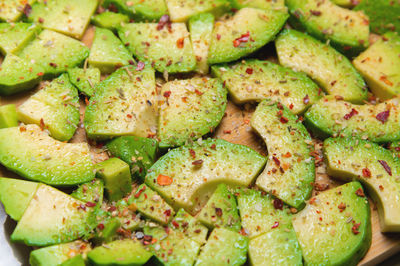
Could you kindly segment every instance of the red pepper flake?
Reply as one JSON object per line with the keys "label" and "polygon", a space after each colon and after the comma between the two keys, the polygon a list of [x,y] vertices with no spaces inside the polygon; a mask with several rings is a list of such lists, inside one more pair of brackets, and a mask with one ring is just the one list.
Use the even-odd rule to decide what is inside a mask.
{"label": "red pepper flake", "polygon": [[283,116],[281,117],[280,118],[280,122],[284,124],[288,123],[289,120],[287,120],[289,119]]}
{"label": "red pepper flake", "polygon": [[251,68],[247,68],[246,71],[247,74],[251,75],[253,73],[253,69]]}
{"label": "red pepper flake", "polygon": [[81,204],[78,206],[78,209],[83,209],[81,210],[86,211],[86,209],[85,205]]}
{"label": "red pepper flake", "polygon": [[249,30],[246,34],[240,35],[242,36],[238,38],[233,41],[233,45],[234,47],[238,47],[241,43],[245,43],[249,41],[250,37],[250,35]]}
{"label": "red pepper flake", "polygon": [[379,185],[379,188],[382,192],[384,189],[385,188],[381,185]]}
{"label": "red pepper flake", "polygon": [[136,71],[142,71],[145,67],[145,63],[140,61],[139,61],[136,68]]}
{"label": "red pepper flake", "polygon": [[277,157],[273,156],[272,157],[273,160],[277,166],[280,166],[280,161]]}
{"label": "red pepper flake", "polygon": [[368,168],[363,168],[362,171],[363,178],[364,177],[370,178],[371,176],[371,172]]}
{"label": "red pepper flake", "polygon": [[182,49],[184,46],[184,38],[182,37],[183,38],[179,38],[176,42],[177,47],[180,49]]}
{"label": "red pepper flake", "polygon": [[376,119],[382,122],[383,125],[387,120],[390,114],[390,110],[386,110],[388,111],[384,111],[376,115]]}
{"label": "red pepper flake", "polygon": [[204,93],[200,91],[197,89],[195,89],[195,93],[200,96],[204,94]]}
{"label": "red pepper flake", "polygon": [[196,160],[192,162],[192,165],[199,166],[203,164],[203,160],[201,158],[200,160]]}
{"label": "red pepper flake", "polygon": [[277,220],[271,228],[272,229],[277,228],[279,226],[279,222]]}
{"label": "red pepper flake", "polygon": [[315,16],[321,16],[322,12],[317,10],[310,10],[310,13]]}
{"label": "red pepper flake", "polygon": [[217,40],[220,40],[221,39],[221,35],[219,34],[216,35]]}
{"label": "red pepper flake", "polygon": [[332,87],[333,86],[337,83],[337,80],[335,80],[330,83]]}
{"label": "red pepper flake", "polygon": [[31,5],[27,4],[26,3],[23,9],[23,12],[26,17],[29,17],[30,13],[31,13],[32,9]]}
{"label": "red pepper flake", "polygon": [[308,104],[310,101],[308,93],[303,99],[303,102],[304,104]]}
{"label": "red pepper flake", "polygon": [[42,131],[45,129],[45,124],[43,118],[40,119],[40,124],[39,125]]}
{"label": "red pepper flake", "polygon": [[226,134],[231,134],[231,130],[224,130],[223,133]]}
{"label": "red pepper flake", "polygon": [[51,62],[48,64],[52,67],[56,68],[57,66],[57,64],[52,62]]}
{"label": "red pepper flake", "polygon": [[172,222],[172,224],[175,228],[179,228],[179,223],[177,221],[173,220],[172,220],[171,224]]}
{"label": "red pepper flake", "polygon": [[329,188],[329,184],[327,183],[315,183],[314,186],[317,192],[318,191],[324,191],[328,189]]}
{"label": "red pepper flake", "polygon": [[216,150],[216,144],[212,144],[210,148],[213,150]]}
{"label": "red pepper flake", "polygon": [[169,98],[171,94],[171,91],[165,91],[163,94],[164,97]]}
{"label": "red pepper flake", "polygon": [[88,202],[84,205],[87,207],[95,207],[96,205],[96,203],[92,202]]}
{"label": "red pepper flake", "polygon": [[341,202],[338,206],[338,207],[341,213],[342,212],[346,209],[346,204],[342,203]]}
{"label": "red pepper flake", "polygon": [[196,158],[196,154],[194,150],[193,149],[189,149],[189,153],[194,160]]}
{"label": "red pepper flake", "polygon": [[355,194],[360,197],[365,197],[365,195],[362,189],[360,188],[356,190]]}
{"label": "red pepper flake", "polygon": [[244,228],[240,228],[242,229],[239,231],[239,234],[244,235],[242,236],[247,236],[247,232],[246,231]]}
{"label": "red pepper flake", "polygon": [[171,184],[172,184],[173,180],[171,177],[165,175],[161,175],[161,174],[157,177],[157,181],[158,185],[163,186],[167,186]]}
{"label": "red pepper flake", "polygon": [[164,211],[164,215],[169,216],[171,216],[171,212],[172,214],[171,209],[166,210]]}
{"label": "red pepper flake", "polygon": [[352,109],[350,112],[351,113],[346,114],[344,117],[345,120],[348,120],[355,115],[359,114],[358,113],[358,111],[353,108]]}
{"label": "red pepper flake", "polygon": [[133,60],[129,60],[128,62],[130,65],[134,65],[135,62]]}
{"label": "red pepper flake", "polygon": [[86,105],[89,105],[90,103],[87,97],[85,97],[84,100]]}
{"label": "red pepper flake", "polygon": [[361,224],[362,223],[355,223],[352,228],[353,235],[354,234],[356,235],[360,233],[358,230]]}
{"label": "red pepper flake", "polygon": [[220,217],[222,216],[223,212],[221,208],[217,208],[216,206],[215,211],[217,216]]}
{"label": "red pepper flake", "polygon": [[171,27],[171,23],[169,15],[163,15],[160,19],[159,21],[156,29],[159,31],[163,29],[165,25],[166,27],[166,24],[169,29]]}
{"label": "red pepper flake", "polygon": [[39,16],[38,21],[39,23],[43,23],[44,21],[44,19],[40,17]]}
{"label": "red pepper flake", "polygon": [[103,226],[105,225],[101,223],[97,225],[97,227],[99,230],[103,230],[105,226]]}
{"label": "red pepper flake", "polygon": [[196,229],[194,232],[198,234],[199,233],[201,232],[201,229]]}
{"label": "red pepper flake", "polygon": [[45,74],[43,72],[39,72],[38,74],[37,72],[37,76],[43,76]]}
{"label": "red pepper flake", "polygon": [[389,86],[393,86],[393,83],[392,82],[388,80],[386,76],[381,76],[380,79],[382,81],[387,85]]}
{"label": "red pepper flake", "polygon": [[146,190],[146,186],[144,186],[138,191],[137,192],[134,196],[135,198],[139,198],[142,193]]}
{"label": "red pepper flake", "polygon": [[389,176],[393,176],[392,175],[391,167],[387,164],[387,162],[383,160],[378,160],[378,162],[382,165],[385,170],[389,175]]}
{"label": "red pepper flake", "polygon": [[276,197],[273,201],[273,205],[275,209],[279,209],[282,210],[283,208],[283,201],[277,198]]}

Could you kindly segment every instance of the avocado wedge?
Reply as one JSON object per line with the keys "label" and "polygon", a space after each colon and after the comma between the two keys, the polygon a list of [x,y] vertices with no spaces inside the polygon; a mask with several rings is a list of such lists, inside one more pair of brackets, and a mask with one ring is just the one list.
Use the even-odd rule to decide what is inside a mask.
{"label": "avocado wedge", "polygon": [[25,47],[30,41],[32,41],[41,30],[37,25],[29,23],[24,23],[20,22],[18,23],[0,23],[0,52],[4,55],[12,53],[15,54]]}
{"label": "avocado wedge", "polygon": [[218,17],[229,11],[230,7],[230,0],[204,0],[200,1],[196,0],[166,0],[166,5],[167,5],[171,21],[176,22],[183,22],[187,21],[191,17],[196,16],[196,15],[208,12],[213,14]]}

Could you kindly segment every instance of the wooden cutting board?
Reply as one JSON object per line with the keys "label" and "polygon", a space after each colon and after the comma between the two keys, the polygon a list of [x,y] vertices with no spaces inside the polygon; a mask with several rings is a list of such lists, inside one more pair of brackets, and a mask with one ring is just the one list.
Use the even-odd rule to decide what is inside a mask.
{"label": "wooden cutting board", "polygon": [[[236,106],[230,100],[227,107],[226,114],[221,123],[214,133],[214,137],[224,139],[233,143],[249,146],[262,154],[267,155],[266,147],[261,138],[256,135],[251,129],[250,124],[250,118],[255,109],[255,105],[248,104],[241,106]],[[381,234],[379,227],[378,214],[374,203],[370,201],[372,221],[372,245],[365,258],[361,261],[359,265],[375,265],[396,253],[400,252],[400,234]],[[328,183],[330,189],[340,184],[338,181],[332,179],[325,174],[325,166],[322,161],[320,166],[316,168],[316,187],[322,187]],[[9,97],[0,97],[0,105],[11,103],[18,105],[22,103],[38,89],[18,95]],[[92,145],[91,148],[96,163],[104,160],[108,158],[107,154],[102,150]],[[87,142],[86,134],[83,128],[79,127],[71,142]],[[82,40],[90,48],[94,34],[94,27],[89,27]],[[0,176],[19,178],[16,174],[6,170],[4,167],[0,166]],[[321,151],[321,141],[315,140],[315,150]],[[81,100],[81,121],[82,123],[84,112],[84,104]],[[7,230],[9,234],[13,231]],[[19,248],[19,245],[12,248]],[[314,194],[319,192],[314,190]]]}

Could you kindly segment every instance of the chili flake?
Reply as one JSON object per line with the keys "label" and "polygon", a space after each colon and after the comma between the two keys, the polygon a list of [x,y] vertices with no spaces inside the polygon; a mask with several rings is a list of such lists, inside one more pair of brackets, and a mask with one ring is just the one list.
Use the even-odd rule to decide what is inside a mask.
{"label": "chili flake", "polygon": [[156,29],[159,31],[163,29],[165,25],[166,27],[166,24],[169,29],[171,27],[171,23],[169,15],[163,15],[160,19],[159,21]]}
{"label": "chili flake", "polygon": [[222,209],[220,208],[215,208],[216,215],[219,217],[221,217],[223,213]]}
{"label": "chili flake", "polygon": [[283,208],[283,201],[277,198],[276,197],[273,201],[273,205],[275,209],[279,209],[282,210]]}
{"label": "chili flake", "polygon": [[279,226],[279,222],[277,220],[271,228],[272,229],[277,228]]}
{"label": "chili flake", "polygon": [[157,178],[157,183],[161,186],[167,186],[171,184],[172,184],[173,180],[171,177],[165,175],[161,175],[161,173]]}
{"label": "chili flake", "polygon": [[203,160],[199,159],[201,160],[196,160],[192,162],[192,165],[199,166],[203,164]]}
{"label": "chili flake", "polygon": [[392,176],[392,173],[391,168],[387,163],[386,161],[382,160],[378,160],[378,161],[383,167],[387,173],[391,176]]}
{"label": "chili flake", "polygon": [[246,71],[247,74],[251,75],[253,73],[253,69],[251,68],[247,68]]}
{"label": "chili flake", "polygon": [[362,171],[363,178],[364,177],[370,178],[371,176],[371,172],[368,168],[363,168]]}
{"label": "chili flake", "polygon": [[182,37],[183,38],[179,38],[176,42],[177,47],[180,49],[182,49],[184,46],[184,38]]}
{"label": "chili flake", "polygon": [[171,91],[165,91],[163,94],[164,97],[169,98],[171,94]]}
{"label": "chili flake", "polygon": [[246,34],[242,34],[241,36],[237,38],[233,41],[233,45],[234,47],[238,47],[241,43],[245,43],[249,41],[250,37],[250,35],[249,30]]}
{"label": "chili flake", "polygon": [[144,192],[146,190],[146,186],[143,186],[134,196],[135,198],[139,198],[142,192]]}
{"label": "chili flake", "polygon": [[310,100],[309,97],[308,93],[303,99],[303,103],[306,104],[308,104]]}
{"label": "chili flake", "polygon": [[196,155],[195,151],[193,149],[189,149],[189,152],[192,158],[195,159]]}
{"label": "chili flake", "polygon": [[280,122],[284,124],[285,124],[289,121],[288,118],[287,118],[283,116],[281,117],[280,118]]}
{"label": "chili flake", "polygon": [[365,197],[365,195],[362,189],[360,188],[356,190],[355,194],[360,197]]}
{"label": "chili flake", "polygon": [[356,235],[360,233],[358,230],[361,224],[362,223],[355,223],[352,228],[353,235],[354,234]]}
{"label": "chili flake", "polygon": [[356,109],[352,108],[351,112],[345,115],[344,118],[346,120],[348,120],[355,115],[359,114],[358,113],[358,111]]}
{"label": "chili flake", "polygon": [[140,61],[139,61],[136,68],[136,71],[142,71],[144,69],[145,65],[145,63]]}

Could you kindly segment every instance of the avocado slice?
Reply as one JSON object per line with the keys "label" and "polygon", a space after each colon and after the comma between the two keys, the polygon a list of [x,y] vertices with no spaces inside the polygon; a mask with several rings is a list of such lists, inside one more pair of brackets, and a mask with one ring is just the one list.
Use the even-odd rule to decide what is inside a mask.
{"label": "avocado slice", "polygon": [[302,71],[308,75],[314,80],[328,93],[342,98],[353,103],[363,103],[367,98],[367,92],[366,85],[360,74],[356,70],[348,59],[331,47],[318,41],[309,35],[294,30],[284,29],[275,42],[280,63],[297,71]]}
{"label": "avocado slice", "polygon": [[224,21],[217,22],[214,26],[208,57],[208,63],[211,64],[230,62],[245,56],[257,50],[262,47],[270,41],[274,39],[275,36],[281,29],[288,17],[286,9],[270,10],[264,10],[253,8],[242,8],[234,16]]}
{"label": "avocado slice", "polygon": [[3,128],[14,127],[18,126],[18,119],[17,115],[16,106],[15,104],[10,104],[6,105],[0,106],[0,128]]}
{"label": "avocado slice", "polygon": [[363,12],[350,10],[339,6],[330,1],[306,0],[288,0],[286,3],[294,21],[297,21],[292,25],[300,24],[309,34],[322,41],[326,41],[329,40],[331,45],[336,48],[341,52],[352,54],[356,54],[363,50],[369,46],[369,19]]}
{"label": "avocado slice", "polygon": [[[93,236],[93,241],[98,244],[111,242],[112,240],[116,238],[116,234],[121,225],[120,219],[117,217],[113,217],[112,216],[105,218],[103,221],[97,225],[94,237]],[[101,227],[100,228],[98,227],[101,223]]]}
{"label": "avocado slice", "polygon": [[87,143],[66,143],[57,141],[48,136],[46,132],[36,125],[27,125],[24,126],[0,129],[0,163],[12,171],[30,180],[42,182],[50,185],[63,186],[75,185],[87,182],[94,178],[93,165],[91,160]]}
{"label": "avocado slice", "polygon": [[18,55],[22,58],[41,66],[44,70],[45,77],[50,78],[58,75],[70,68],[80,65],[89,55],[89,49],[82,43],[77,40],[56,32],[48,30],[43,30],[38,36],[38,37],[25,47]]}
{"label": "avocado slice", "polygon": [[196,60],[193,52],[192,45],[189,38],[189,33],[184,23],[171,23],[167,22],[153,23],[133,23],[127,24],[119,28],[118,33],[120,38],[124,44],[126,44],[131,53],[141,61],[151,65],[158,71],[162,73],[166,72],[170,73],[185,72],[189,72],[196,69]]}
{"label": "avocado slice", "polygon": [[90,139],[106,139],[123,135],[133,135],[141,137],[146,137],[151,134],[155,134],[156,122],[157,105],[155,93],[155,74],[153,69],[149,66],[145,66],[143,69],[136,66],[127,66],[117,70],[106,79],[97,85],[95,97],[91,97],[89,105],[86,108],[84,122],[87,134]]}
{"label": "avocado slice", "polygon": [[161,89],[161,95],[164,97],[159,109],[158,130],[157,134],[160,141],[160,147],[180,146],[192,140],[195,140],[212,131],[218,126],[224,115],[227,102],[227,92],[222,83],[218,79],[202,78],[195,78],[184,80],[176,80],[165,83]]}
{"label": "avocado slice", "polygon": [[16,221],[20,220],[28,205],[31,200],[35,194],[38,187],[39,183],[22,180],[17,179],[7,178],[0,177],[0,200],[3,205],[6,212],[12,219]]}
{"label": "avocado slice", "polygon": [[216,189],[206,204],[201,210],[197,217],[199,220],[209,228],[225,228],[236,232],[240,231],[241,227],[241,222],[239,214],[235,197],[228,189],[227,185],[222,183],[218,185]]}
{"label": "avocado slice", "polygon": [[120,13],[116,13],[108,11],[105,11],[105,12],[98,14],[93,17],[92,16],[91,22],[92,24],[98,27],[105,28],[114,31],[116,31],[118,27],[122,26],[124,23],[128,23],[130,18],[126,15]]}
{"label": "avocado slice", "polygon": [[137,21],[154,21],[160,19],[163,15],[168,14],[167,6],[164,0],[145,0],[147,1],[139,0],[104,0],[103,6],[108,7],[112,5],[118,9],[118,12],[125,14]]}
{"label": "avocado slice", "polygon": [[170,221],[169,227],[177,231],[184,233],[186,237],[190,238],[190,239],[194,240],[200,244],[204,244],[206,241],[208,230],[207,226],[202,225],[200,221],[196,218],[192,216],[183,209],[179,209],[174,218]]}
{"label": "avocado slice", "polygon": [[372,45],[364,52],[354,59],[353,63],[355,67],[363,76],[368,84],[372,92],[381,99],[388,99],[396,96],[400,94],[400,75],[398,69],[400,69],[400,57],[398,56],[400,53],[400,36],[395,33],[387,32],[382,38]]}
{"label": "avocado slice", "polygon": [[283,0],[274,0],[270,1],[262,0],[231,0],[232,7],[236,9],[241,9],[246,7],[250,7],[255,8],[267,10],[280,9],[284,9],[285,7],[285,1]]}
{"label": "avocado slice", "polygon": [[207,139],[200,142],[196,142],[191,145],[184,146],[172,150],[158,160],[150,169],[145,179],[145,183],[160,194],[164,199],[176,209],[183,208],[187,211],[192,212],[192,210],[198,208],[197,203],[201,206],[206,198],[209,197],[219,183],[225,183],[231,186],[241,185],[246,186],[250,185],[266,163],[266,158],[250,148],[242,145],[234,144],[228,142],[221,139]]}
{"label": "avocado slice", "polygon": [[56,31],[69,36],[79,39],[81,39],[90,21],[91,16],[95,12],[98,3],[97,0],[54,0],[50,1],[42,0],[38,0],[32,5],[32,9],[28,16],[28,21],[37,23],[43,28]]}
{"label": "avocado slice", "polygon": [[76,190],[71,193],[71,196],[77,199],[88,203],[88,202],[92,203],[90,205],[96,204],[97,207],[100,207],[103,201],[104,182],[102,180],[98,179],[94,179],[91,181],[83,184],[79,186]]}
{"label": "avocado slice", "polygon": [[217,17],[222,15],[230,10],[230,0],[205,0],[201,1],[195,0],[166,0],[166,4],[168,9],[171,21],[176,22],[186,22],[189,18],[199,14],[209,12],[217,16]]}
{"label": "avocado slice", "polygon": [[375,105],[356,105],[343,101],[339,101],[334,98],[329,96],[322,99],[311,107],[305,114],[305,122],[307,126],[314,134],[324,138],[331,136],[358,136],[364,139],[368,139],[374,142],[384,143],[400,139],[400,125],[397,123],[400,118],[399,99],[395,98]]}
{"label": "avocado slice", "polygon": [[63,74],[58,78],[53,80],[45,85],[45,86],[17,108],[18,119],[25,124],[36,124],[44,129],[48,129],[52,137],[61,141],[67,141],[72,138],[78,126],[80,120],[79,103],[79,96],[77,90],[70,82],[67,74]]}
{"label": "avocado slice", "polygon": [[196,266],[205,265],[242,265],[246,262],[247,258],[248,244],[248,238],[236,232],[231,231],[224,228],[215,228],[211,233],[205,245],[203,246],[195,264]]}
{"label": "avocado slice", "polygon": [[98,68],[104,74],[112,73],[119,67],[133,63],[133,59],[130,54],[130,53],[117,37],[113,33],[111,30],[100,28],[95,28],[95,35],[88,60],[90,66]]}
{"label": "avocado slice", "polygon": [[143,228],[144,224],[144,222],[141,218],[141,214],[137,213],[137,211],[138,207],[134,204],[129,204],[127,198],[127,196],[116,203],[115,205],[117,209],[118,213],[116,217],[120,222],[121,226],[122,229],[133,231]]}
{"label": "avocado slice", "polygon": [[85,260],[81,254],[79,254],[65,261],[58,266],[85,266]]}
{"label": "avocado slice", "polygon": [[101,71],[97,68],[89,68],[85,69],[79,68],[71,68],[67,70],[68,72],[69,78],[71,83],[82,93],[89,97],[91,97],[96,93],[95,88],[98,83],[100,83],[101,75]]}
{"label": "avocado slice", "polygon": [[19,52],[23,48],[31,41],[32,41],[41,30],[40,28],[34,24],[28,23],[0,23],[0,52],[5,55],[11,53],[15,54]]}
{"label": "avocado slice", "polygon": [[22,242],[29,246],[46,246],[54,244],[66,243],[77,239],[86,233],[91,230],[89,221],[93,213],[88,205],[83,202],[72,197],[50,186],[40,184],[35,194],[29,204],[11,236],[11,240],[15,242]]}
{"label": "avocado slice", "polygon": [[37,0],[29,0],[25,1],[15,0],[8,0],[6,1],[2,1],[0,5],[1,5],[0,12],[0,21],[14,22],[20,19],[20,18],[25,10],[30,8],[29,7]]}
{"label": "avocado slice", "polygon": [[303,257],[306,265],[317,265],[321,264],[336,265],[356,265],[364,256],[370,247],[372,235],[371,228],[370,207],[367,199],[363,194],[363,188],[359,182],[351,182],[330,190],[321,193],[310,200],[305,208],[293,218],[293,225],[303,253]]}
{"label": "avocado slice", "polygon": [[209,70],[208,61],[207,63],[208,53],[209,47],[215,19],[213,15],[209,13],[203,13],[194,16],[189,19],[188,24],[193,51],[197,62],[197,67],[196,71],[201,74],[207,74]]}
{"label": "avocado slice", "polygon": [[315,173],[314,159],[310,155],[312,144],[312,140],[307,130],[296,115],[292,114],[289,109],[278,103],[274,103],[268,100],[265,100],[258,105],[256,110],[251,119],[251,126],[264,140],[268,148],[269,160],[265,169],[257,179],[256,185],[267,192],[271,193],[289,205],[295,208],[300,208],[304,205],[304,201],[310,197],[312,192]]}
{"label": "avocado slice", "polygon": [[400,190],[400,184],[397,179],[400,173],[400,163],[398,158],[392,155],[392,152],[381,147],[377,144],[364,140],[349,138],[332,138],[324,141],[324,156],[327,162],[327,170],[328,174],[346,181],[356,179],[364,183],[372,199],[377,203],[381,229],[382,232],[400,232],[400,210],[400,200],[397,196]]}
{"label": "avocado slice", "polygon": [[292,112],[296,114],[304,112],[307,108],[316,102],[320,98],[318,86],[309,78],[304,74],[276,64],[268,61],[263,61],[252,59],[247,60],[243,60],[237,63],[216,65],[212,66],[212,74],[220,79],[224,83],[228,90],[233,101],[238,104],[255,101],[259,102],[267,98],[275,101],[279,101],[288,107]]}

